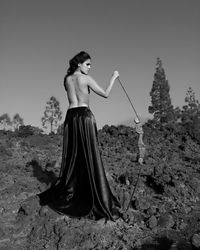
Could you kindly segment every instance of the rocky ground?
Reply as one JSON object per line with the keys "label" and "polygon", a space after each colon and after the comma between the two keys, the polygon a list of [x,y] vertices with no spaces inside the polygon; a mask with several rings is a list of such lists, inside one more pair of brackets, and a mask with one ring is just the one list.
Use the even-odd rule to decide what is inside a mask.
{"label": "rocky ground", "polygon": [[[62,145],[62,136],[56,135],[32,135],[24,137],[11,133],[0,132],[0,246],[0,250],[60,250],[103,249],[120,250],[139,249],[143,250],[158,249],[200,249],[200,145],[186,134],[169,128],[162,131],[154,130],[146,125],[144,138],[147,149],[143,166],[137,162],[137,141],[138,137],[133,128],[122,126],[105,126],[99,133],[99,144],[107,176],[113,192],[119,199],[122,205],[123,218],[119,218],[116,222],[94,221],[85,218],[75,219],[57,214],[46,206],[41,206],[36,195],[47,188],[58,176],[60,166]],[[137,182],[137,186],[128,210],[127,209],[131,195]],[[138,183],[137,178],[141,167],[141,174]]]}

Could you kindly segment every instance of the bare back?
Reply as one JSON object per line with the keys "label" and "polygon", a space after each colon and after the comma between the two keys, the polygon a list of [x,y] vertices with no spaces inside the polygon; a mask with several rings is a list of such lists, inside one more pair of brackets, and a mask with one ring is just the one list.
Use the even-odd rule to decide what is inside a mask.
{"label": "bare back", "polygon": [[83,75],[78,74],[75,74],[68,76],[64,84],[65,88],[66,89],[69,103],[69,108],[85,106],[89,106],[89,89],[87,83],[87,77]]}

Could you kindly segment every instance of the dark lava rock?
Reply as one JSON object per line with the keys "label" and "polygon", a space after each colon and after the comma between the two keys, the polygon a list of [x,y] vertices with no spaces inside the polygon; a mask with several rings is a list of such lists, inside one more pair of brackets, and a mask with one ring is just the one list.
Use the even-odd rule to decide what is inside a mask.
{"label": "dark lava rock", "polygon": [[174,221],[173,217],[171,216],[173,215],[167,214],[163,214],[163,216],[162,214],[158,220],[158,225],[159,227],[168,229],[173,227],[175,222]]}
{"label": "dark lava rock", "polygon": [[141,211],[142,210],[147,210],[151,205],[149,201],[147,200],[149,199],[141,198],[137,198],[135,202],[135,205],[137,209]]}
{"label": "dark lava rock", "polygon": [[200,232],[199,234],[195,234],[192,236],[192,240],[190,241],[192,241],[192,245],[196,247],[198,249],[200,249]]}
{"label": "dark lava rock", "polygon": [[157,219],[154,215],[150,217],[148,221],[148,223],[149,227],[153,229],[154,228],[157,226]]}
{"label": "dark lava rock", "polygon": [[[20,136],[13,133],[9,134],[0,131],[0,250],[32,250],[103,249],[171,249],[181,250],[198,249],[200,245],[200,201],[200,174],[199,169],[200,159],[199,155],[200,149],[200,144],[177,124],[173,127],[153,127],[150,122],[144,129],[144,140],[148,148],[138,184],[137,179],[141,165],[136,161],[138,154],[138,135],[133,128],[123,127],[106,126],[101,130],[99,139],[100,147],[108,180],[113,191],[121,203],[123,219],[119,219],[112,223],[108,222],[103,224],[84,218],[80,219],[70,218],[56,213],[46,206],[42,207],[36,194],[42,192],[58,177],[60,167],[62,146],[62,136],[33,135],[30,126]],[[127,209],[131,198],[132,190],[137,186],[129,208]]]}
{"label": "dark lava rock", "polygon": [[158,209],[156,208],[158,207],[152,206],[148,209],[147,213],[151,216],[156,214]]}

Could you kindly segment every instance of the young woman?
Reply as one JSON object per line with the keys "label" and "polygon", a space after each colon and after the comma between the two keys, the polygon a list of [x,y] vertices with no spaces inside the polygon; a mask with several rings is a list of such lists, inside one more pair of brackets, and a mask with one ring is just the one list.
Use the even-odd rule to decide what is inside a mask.
{"label": "young woman", "polygon": [[89,107],[89,98],[90,90],[103,97],[107,98],[111,90],[116,79],[119,75],[117,71],[114,72],[106,89],[101,88],[93,78],[88,75],[91,65],[91,58],[88,53],[82,51],[69,60],[69,68],[64,79],[64,86],[68,96],[69,106],[64,123],[63,146],[61,169],[59,178],[56,184],[49,189],[39,195],[42,203],[47,204],[53,209],[60,213],[75,217],[87,217],[97,219],[105,218],[113,221],[119,214],[120,205],[118,201],[111,191],[107,180],[98,147],[97,134],[97,130],[95,118]]}

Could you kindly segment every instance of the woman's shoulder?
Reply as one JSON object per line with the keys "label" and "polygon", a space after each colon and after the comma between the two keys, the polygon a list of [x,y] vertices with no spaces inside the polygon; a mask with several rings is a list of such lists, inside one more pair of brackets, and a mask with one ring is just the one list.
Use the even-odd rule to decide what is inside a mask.
{"label": "woman's shoulder", "polygon": [[91,76],[87,75],[82,74],[78,75],[77,80],[82,83],[89,83],[87,82],[91,80]]}
{"label": "woman's shoulder", "polygon": [[73,75],[65,76],[64,81],[64,85],[65,87],[69,84],[74,81],[74,80],[78,82],[78,83],[87,84],[91,81],[92,77],[89,75],[79,74],[78,76],[77,74],[75,78],[72,77],[76,75]]}

